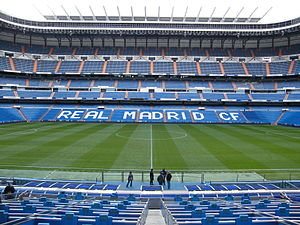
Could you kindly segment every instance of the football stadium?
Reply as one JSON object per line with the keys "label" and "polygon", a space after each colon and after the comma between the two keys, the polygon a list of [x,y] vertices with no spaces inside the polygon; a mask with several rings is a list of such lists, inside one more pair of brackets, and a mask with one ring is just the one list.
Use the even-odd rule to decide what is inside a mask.
{"label": "football stadium", "polygon": [[13,1],[1,5],[0,13],[0,224],[47,225],[145,225],[164,224],[201,225],[300,225],[300,19],[297,1],[227,1],[158,1],[133,0],[104,2],[94,1]]}

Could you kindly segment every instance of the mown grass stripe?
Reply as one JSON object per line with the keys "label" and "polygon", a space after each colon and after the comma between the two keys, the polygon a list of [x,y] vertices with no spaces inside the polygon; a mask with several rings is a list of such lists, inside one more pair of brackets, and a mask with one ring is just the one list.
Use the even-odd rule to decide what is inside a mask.
{"label": "mown grass stripe", "polygon": [[[204,125],[201,127],[191,127],[197,131],[199,136],[198,139],[202,144],[208,148],[210,152],[224,164],[227,168],[232,169],[240,169],[263,168],[267,168],[265,165],[243,153],[238,150],[243,147],[240,144],[240,147],[237,143],[235,148],[227,144],[229,140],[222,135],[223,132],[219,133],[219,135],[216,135],[216,125]],[[241,161],[244,161],[245,163],[241,165]],[[218,125],[221,126],[223,125]]]}
{"label": "mown grass stripe", "polygon": [[24,129],[25,133],[22,135],[16,135],[18,136],[11,135],[9,138],[5,139],[1,139],[0,137],[0,153],[4,153],[0,155],[0,159],[7,154],[10,155],[13,151],[13,153],[16,152],[21,151],[36,144],[40,141],[41,143],[50,132],[51,133],[55,136],[59,135],[59,132],[69,128],[70,127],[74,127],[74,124],[68,123],[70,124],[58,124],[57,122],[56,126],[47,127],[47,126],[40,127],[36,132],[32,132],[28,133],[28,129]]}
{"label": "mown grass stripe", "polygon": [[[71,123],[65,123],[59,124],[61,123],[57,123],[55,124],[40,125],[33,128],[32,126],[29,130],[27,127],[25,127],[26,129],[21,130],[14,134],[14,132],[11,132],[11,134],[6,134],[0,135],[0,145],[1,147],[1,143],[5,142],[6,143],[12,144],[22,142],[23,144],[26,140],[37,137],[37,136],[40,137],[47,134],[50,130],[59,130],[62,128],[60,127],[73,126],[75,125]],[[37,130],[32,130],[35,129]]]}
{"label": "mown grass stripe", "polygon": [[[256,141],[254,136],[253,136],[246,130],[241,130],[237,127],[240,125],[229,126],[215,125],[214,133],[218,139],[222,135],[222,139],[226,139],[227,141],[227,145],[241,152],[251,158],[264,165],[263,167],[259,167],[259,165],[255,165],[258,167],[253,167],[253,169],[264,169],[265,167],[270,168],[271,164],[270,166],[270,160],[269,162],[270,156],[274,161],[283,160],[285,159],[277,155],[273,154],[273,155],[268,154],[264,154],[267,153],[261,147],[261,146],[256,145]],[[244,165],[245,165],[249,164],[247,160],[246,159]],[[245,159],[240,159],[243,160]]]}
{"label": "mown grass stripe", "polygon": [[[67,130],[72,131],[72,128],[74,128],[81,125],[79,124],[74,124],[69,123],[65,124],[61,124],[58,128],[58,126],[47,129],[46,128],[43,130],[37,133],[28,135],[24,135],[20,137],[16,137],[15,139],[11,139],[3,141],[3,139],[0,143],[0,159],[2,160],[2,164],[14,164],[19,161],[17,161],[14,157],[13,159],[11,156],[25,151],[39,144],[41,144],[41,149],[42,149],[47,146],[44,145],[47,141],[59,138],[60,135],[64,135],[69,131]],[[28,160],[31,156],[32,155],[27,155]],[[12,162],[8,162],[8,159],[12,160]]]}
{"label": "mown grass stripe", "polygon": [[[23,124],[25,125],[19,126],[20,125],[10,127],[4,126],[0,126],[0,140],[7,139],[18,136],[22,136],[22,135],[26,134],[27,131],[35,129],[44,129],[50,126],[58,126],[58,124],[56,123],[48,124],[30,123]],[[59,126],[61,126],[60,124]]]}
{"label": "mown grass stripe", "polygon": [[[120,128],[120,124],[91,124],[91,126],[95,125],[93,130],[89,130],[88,135],[84,135],[78,139],[75,138],[74,142],[51,155],[34,163],[33,165],[44,165],[62,167],[60,166],[70,167],[75,162],[79,159],[92,148],[98,144],[98,143],[106,138],[113,132]],[[89,164],[89,162],[83,162],[83,164]],[[81,168],[82,166],[78,167]]]}
{"label": "mown grass stripe", "polygon": [[258,138],[261,137],[274,140],[281,140],[283,139],[289,142],[290,143],[294,143],[298,145],[300,142],[300,129],[294,129],[296,128],[289,129],[285,129],[283,130],[282,128],[278,129],[280,127],[270,126],[269,127],[263,126],[259,127],[259,126],[254,127],[252,126],[239,126],[242,127],[244,129],[250,130],[255,133],[256,133]]}
{"label": "mown grass stripe", "polygon": [[76,126],[67,127],[67,129],[72,132],[70,133],[66,132],[66,130],[63,131],[65,132],[61,132],[61,135],[57,135],[56,138],[49,141],[38,144],[29,149],[17,153],[5,159],[4,160],[4,161],[13,162],[14,160],[18,160],[20,165],[30,165],[35,162],[43,158],[46,158],[52,154],[73,143],[74,143],[75,140],[79,140],[85,136],[89,136],[89,131],[94,130],[96,125],[87,124],[88,125]]}
{"label": "mown grass stripe", "polygon": [[41,126],[41,124],[35,123],[29,123],[24,122],[20,123],[16,123],[4,124],[0,124],[0,131],[3,132],[7,131],[8,130],[15,130],[22,129],[27,128],[25,129],[30,129],[31,126]]}
{"label": "mown grass stripe", "polygon": [[[149,127],[152,125],[144,124],[139,124],[136,129],[132,132],[130,136],[126,133],[122,133],[124,137],[119,137],[127,139],[127,144],[126,142],[122,150],[112,166],[112,168],[116,168],[137,169],[144,169],[148,170],[150,167],[150,148],[149,144],[150,140]],[[129,128],[133,125],[128,125]]]}
{"label": "mown grass stripe", "polygon": [[[298,147],[300,143],[300,141],[296,142],[298,145],[294,141],[289,141],[284,136],[278,137],[280,136],[266,135],[265,133],[261,133],[260,128],[253,129],[248,127],[235,127],[235,131],[236,133],[245,131],[246,130],[248,134],[252,136],[250,140],[244,136],[240,136],[239,140],[243,140],[248,144],[252,144],[259,147],[262,150],[259,152],[260,156],[260,160],[265,154],[266,158],[266,163],[272,163],[282,168],[279,164],[287,165],[285,164],[292,163],[288,166],[300,166],[300,156],[299,158],[300,151]],[[282,161],[287,161],[285,162]]]}
{"label": "mown grass stripe", "polygon": [[193,170],[210,169],[221,169],[228,168],[212,154],[210,152],[206,147],[204,147],[202,143],[197,141],[198,139],[198,134],[192,134],[193,132],[190,125],[175,125],[173,126],[168,126],[167,128],[171,131],[175,130],[175,131],[180,133],[187,134],[187,137],[176,140],[174,140],[174,142],[177,146],[182,156],[185,160],[187,162],[188,162],[189,169]]}
{"label": "mown grass stripe", "polygon": [[[170,133],[166,127],[167,125],[154,125],[152,126],[153,132],[153,161],[154,167],[155,169],[159,169],[166,168],[167,170],[174,169],[172,170],[178,169],[182,170],[183,169],[187,169],[189,168],[188,164],[182,156],[180,151],[174,142],[176,140],[173,140],[172,133]],[[156,140],[156,139],[160,139],[161,140]]]}
{"label": "mown grass stripe", "polygon": [[117,130],[112,133],[108,137],[103,140],[99,141],[97,145],[96,145],[87,152],[80,158],[72,164],[72,166],[77,167],[82,167],[103,168],[107,168],[107,169],[111,168],[115,161],[122,151],[124,146],[128,141],[128,139],[123,138],[119,138],[115,135],[119,132],[126,131],[128,131],[128,135],[131,135],[137,127],[139,125],[133,125],[128,124],[120,126],[120,129]]}
{"label": "mown grass stripe", "polygon": [[[0,154],[1,164],[14,165],[52,166],[85,168],[140,169],[149,169],[150,161],[149,142],[149,124],[110,124],[64,123],[24,123],[4,125],[0,130]],[[299,152],[300,144],[295,137],[300,136],[300,129],[276,126],[246,125],[186,125],[154,124],[153,133],[154,166],[157,171],[165,167],[169,170],[180,169],[184,170],[197,169],[269,169],[299,168],[300,164]],[[48,146],[55,146],[54,152],[41,156],[34,156],[48,149],[52,149]],[[16,135],[1,136],[1,132],[13,132],[22,131]],[[187,137],[177,139],[179,132],[186,133]],[[116,134],[125,132],[128,138],[122,138]],[[37,132],[33,133],[25,133],[36,126]],[[21,158],[13,157],[20,152]],[[62,140],[65,136],[69,140]],[[141,140],[135,140],[138,136]],[[92,129],[85,131],[88,127]]]}

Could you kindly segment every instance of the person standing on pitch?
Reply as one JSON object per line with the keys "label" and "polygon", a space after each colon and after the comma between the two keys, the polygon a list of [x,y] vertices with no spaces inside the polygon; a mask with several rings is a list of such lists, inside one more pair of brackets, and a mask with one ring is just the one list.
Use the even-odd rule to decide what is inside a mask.
{"label": "person standing on pitch", "polygon": [[128,177],[128,181],[126,186],[128,189],[129,186],[132,187],[133,175],[131,171],[130,170]]}
{"label": "person standing on pitch", "polygon": [[153,185],[154,179],[154,173],[152,168],[150,171],[150,185]]}
{"label": "person standing on pitch", "polygon": [[170,189],[170,184],[172,176],[170,172],[168,170],[166,177],[167,184],[167,188]]}

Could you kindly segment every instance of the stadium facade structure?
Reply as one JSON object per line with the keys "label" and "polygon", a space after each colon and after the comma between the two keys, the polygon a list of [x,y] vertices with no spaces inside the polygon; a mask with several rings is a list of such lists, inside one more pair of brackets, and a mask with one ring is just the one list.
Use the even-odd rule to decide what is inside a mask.
{"label": "stadium facade structure", "polygon": [[[202,22],[203,18],[185,18],[181,22],[179,17],[169,21],[165,18],[133,18],[129,22],[124,18],[97,18],[94,22],[85,18],[62,21],[57,18],[47,18],[55,20],[41,22],[29,21],[12,17],[1,13],[1,52],[0,65],[3,74],[1,80],[2,88],[1,93],[3,105],[14,111],[13,121],[24,120],[37,121],[62,119],[71,120],[75,118],[81,121],[90,120],[88,110],[97,109],[107,116],[93,116],[91,121],[120,122],[223,122],[276,123],[294,125],[299,125],[298,112],[286,112],[299,109],[299,74],[300,70],[299,57],[299,18],[281,23],[267,24],[260,24],[254,21],[237,21],[226,18],[220,21],[212,18],[210,22]],[[26,118],[27,111],[21,107],[26,103],[26,107],[38,106],[41,112],[34,117]],[[87,107],[77,115],[77,111],[64,112],[51,104],[67,104],[65,108]],[[219,110],[221,113],[213,113],[213,118],[207,120],[203,113],[195,113],[198,109],[212,111]],[[246,111],[237,113],[239,119],[233,119],[229,110]],[[273,115],[267,119],[257,114],[255,110],[261,110],[263,115]],[[3,117],[2,122],[11,120]],[[177,110],[169,113],[168,109]]]}
{"label": "stadium facade structure", "polygon": [[[2,103],[6,103],[10,109],[13,103],[15,108],[9,110],[19,111],[21,116],[13,120],[28,120],[21,109],[23,103],[40,104],[39,107],[45,107],[42,114],[29,120],[54,120],[61,117],[68,120],[67,114],[53,114],[49,104],[67,103],[66,108],[75,108],[85,103],[87,108],[101,108],[108,110],[105,121],[127,121],[124,116],[114,118],[113,114],[118,108],[133,109],[129,122],[169,122],[167,118],[172,122],[195,122],[198,118],[193,110],[201,109],[226,111],[229,109],[246,111],[256,109],[277,111],[275,116],[265,122],[278,123],[288,110],[298,109],[299,101],[299,42],[299,18],[279,23],[269,24],[259,24],[254,21],[222,19],[212,18],[207,22],[202,18],[172,18],[130,18],[96,18],[92,22],[87,18],[72,17],[72,21],[65,21],[60,17],[44,22],[31,21],[20,19],[1,13],[1,58],[0,63],[2,72]],[[245,111],[236,122],[252,122],[263,121]],[[152,120],[153,112],[145,112],[147,120],[134,111],[142,109],[158,110],[157,120]],[[214,118],[206,122],[227,122],[217,112]],[[85,121],[88,111],[83,111],[77,119]],[[298,125],[297,119],[290,123],[286,122],[291,116],[281,123]],[[179,109],[174,114],[163,111],[169,109]],[[47,116],[47,112],[51,112],[52,118]],[[9,120],[4,118],[3,122]]]}
{"label": "stadium facade structure", "polygon": [[[300,106],[299,54],[300,34],[300,19],[273,24],[258,24],[255,19],[214,18],[96,17],[72,17],[70,21],[65,21],[63,17],[56,18],[48,17],[51,21],[41,22],[23,20],[0,13],[0,71],[0,122],[29,121],[77,121],[100,122],[124,122],[239,123],[260,123],[283,124],[299,126]],[[140,191],[118,191],[119,185],[97,184],[87,182],[40,181],[18,180],[26,185],[18,188],[18,195],[28,193],[34,196],[48,196],[39,199],[33,198],[21,202],[9,201],[1,204],[0,222],[7,224],[63,224],[144,224],[151,201],[143,202],[147,198],[164,199],[160,204],[167,224],[213,224],[252,224],[255,219],[255,224],[298,224],[300,215],[297,203],[287,203],[279,198],[284,197],[297,199],[298,190],[283,190],[282,182],[272,184],[264,183],[240,184],[186,185],[184,191],[175,193],[162,190],[160,186],[143,186]],[[293,189],[300,184],[289,182],[288,187]],[[47,212],[47,216],[41,215],[40,211]],[[241,197],[243,202],[236,200]],[[51,211],[57,212],[54,216]]]}

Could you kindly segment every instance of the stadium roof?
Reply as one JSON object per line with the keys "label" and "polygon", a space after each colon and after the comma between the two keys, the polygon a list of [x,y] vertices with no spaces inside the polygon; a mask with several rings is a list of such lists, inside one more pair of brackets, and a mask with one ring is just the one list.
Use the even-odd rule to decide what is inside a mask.
{"label": "stadium roof", "polygon": [[104,21],[133,20],[149,20],[169,22],[169,21],[184,22],[218,22],[271,23],[280,22],[300,17],[298,6],[300,0],[291,0],[287,1],[277,0],[226,0],[167,0],[112,0],[108,1],[90,0],[53,0],[49,1],[41,0],[10,0],[1,5],[1,11],[12,16],[35,21],[58,20],[100,20]]}

